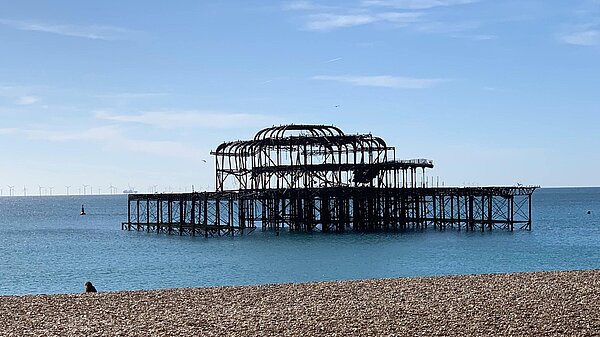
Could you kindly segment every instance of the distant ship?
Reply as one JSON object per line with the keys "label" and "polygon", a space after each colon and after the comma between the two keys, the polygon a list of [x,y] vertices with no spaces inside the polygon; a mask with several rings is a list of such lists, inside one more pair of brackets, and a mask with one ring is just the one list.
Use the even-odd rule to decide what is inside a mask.
{"label": "distant ship", "polygon": [[127,189],[123,190],[123,193],[126,194],[130,194],[134,193],[133,194],[138,192],[137,190],[131,189]]}

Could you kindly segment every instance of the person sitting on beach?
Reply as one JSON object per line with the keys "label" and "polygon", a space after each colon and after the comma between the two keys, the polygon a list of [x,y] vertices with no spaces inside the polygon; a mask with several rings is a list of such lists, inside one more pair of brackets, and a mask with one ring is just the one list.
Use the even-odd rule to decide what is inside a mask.
{"label": "person sitting on beach", "polygon": [[93,285],[90,281],[88,281],[84,284],[85,288],[85,292],[97,292],[96,288]]}

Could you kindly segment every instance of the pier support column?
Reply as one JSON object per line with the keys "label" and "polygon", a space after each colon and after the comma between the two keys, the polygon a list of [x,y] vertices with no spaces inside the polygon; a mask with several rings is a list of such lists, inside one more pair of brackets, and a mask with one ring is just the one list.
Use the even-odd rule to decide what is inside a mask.
{"label": "pier support column", "polygon": [[492,210],[493,204],[492,206],[493,201],[493,197],[492,195],[488,195],[488,220],[488,230],[490,230],[491,231],[493,227],[493,208]]}
{"label": "pier support column", "polygon": [[437,229],[438,227],[438,218],[437,213],[438,209],[437,200],[437,190],[436,193],[434,193],[432,197],[433,201],[433,229]]}
{"label": "pier support column", "polygon": [[528,200],[528,213],[527,226],[527,230],[531,230],[532,208],[532,195],[530,194],[527,196]]}
{"label": "pier support column", "polygon": [[131,231],[131,199],[132,198],[128,197],[128,221],[127,223],[128,227],[128,231]]}
{"label": "pier support column", "polygon": [[205,194],[203,197],[203,220],[204,234],[205,238],[208,238],[208,198]]}
{"label": "pier support column", "polygon": [[137,200],[136,201],[136,221],[137,229],[139,232],[140,228],[140,203],[139,199]]}
{"label": "pier support column", "polygon": [[473,210],[474,202],[474,197],[473,195],[469,195],[468,198],[469,198],[468,207],[468,226],[471,231],[475,230],[474,229],[474,217],[473,219],[474,213],[474,208]]}
{"label": "pier support column", "polygon": [[510,231],[513,231],[514,227],[514,196],[511,195],[508,203],[509,211],[508,213],[509,217],[509,221]]}
{"label": "pier support column", "polygon": [[192,196],[191,203],[191,213],[190,217],[191,223],[191,230],[192,236],[195,236],[196,232],[196,226],[195,214],[196,210],[195,203],[196,205],[196,200],[195,196]]}
{"label": "pier support column", "polygon": [[179,234],[180,236],[183,235],[184,227],[184,223],[186,222],[185,215],[186,211],[185,210],[185,206],[186,206],[183,198],[180,198],[179,203],[179,210],[180,214],[179,221]]}

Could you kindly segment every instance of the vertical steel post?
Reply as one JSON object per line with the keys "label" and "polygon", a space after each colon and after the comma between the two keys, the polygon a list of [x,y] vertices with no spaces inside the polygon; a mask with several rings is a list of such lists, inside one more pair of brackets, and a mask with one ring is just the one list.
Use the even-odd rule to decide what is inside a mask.
{"label": "vertical steel post", "polygon": [[137,229],[139,232],[140,228],[140,202],[138,198],[136,201],[136,219]]}
{"label": "vertical steel post", "polygon": [[128,199],[128,230],[131,231],[131,197],[129,194]]}

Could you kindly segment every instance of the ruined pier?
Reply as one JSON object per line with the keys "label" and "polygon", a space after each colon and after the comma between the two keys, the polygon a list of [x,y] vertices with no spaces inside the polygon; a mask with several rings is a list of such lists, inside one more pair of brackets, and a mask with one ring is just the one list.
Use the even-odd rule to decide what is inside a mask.
{"label": "ruined pier", "polygon": [[369,134],[347,135],[334,126],[314,125],[283,125],[260,130],[252,140],[223,143],[211,154],[215,156],[216,190],[209,192],[150,194],[130,194],[128,198],[128,217],[121,229],[195,236],[243,235],[258,229],[279,231],[284,229],[303,232],[354,232],[400,231],[424,228],[469,230],[520,229],[531,230],[531,216],[532,196],[536,186],[428,187],[426,170],[433,167],[433,161],[426,159],[397,160],[395,148],[386,145],[384,140]]}

